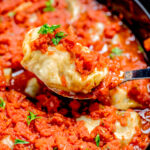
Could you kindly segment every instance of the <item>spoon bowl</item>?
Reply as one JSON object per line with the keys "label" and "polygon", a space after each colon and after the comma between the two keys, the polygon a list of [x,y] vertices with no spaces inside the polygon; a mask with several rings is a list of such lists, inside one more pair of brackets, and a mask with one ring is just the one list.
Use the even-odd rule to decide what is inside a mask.
{"label": "spoon bowl", "polygon": [[[124,83],[125,82],[134,80],[143,79],[150,79],[150,68],[145,68],[147,69],[143,69],[128,71],[124,72],[123,78],[121,83],[120,84]],[[68,98],[72,99],[85,100],[91,99],[95,99],[95,98],[92,94],[92,93],[85,94],[81,93],[68,92],[64,91],[54,88],[50,88],[48,87],[50,90],[58,95]]]}

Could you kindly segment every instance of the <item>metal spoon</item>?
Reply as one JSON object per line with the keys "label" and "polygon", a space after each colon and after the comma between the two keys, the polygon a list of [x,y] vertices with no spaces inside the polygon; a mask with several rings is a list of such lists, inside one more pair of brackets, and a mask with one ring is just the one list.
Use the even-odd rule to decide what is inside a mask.
{"label": "metal spoon", "polygon": [[124,77],[123,82],[130,81],[130,80],[145,79],[150,79],[150,68],[146,68],[148,69],[142,69],[136,70],[128,71],[124,73]]}
{"label": "metal spoon", "polygon": [[[143,69],[128,71],[124,72],[123,79],[121,83],[119,84],[121,84],[128,81],[142,79],[150,79],[150,68],[146,68],[148,69]],[[65,92],[54,88],[50,88],[51,92],[52,91],[58,95],[69,98],[74,99],[85,100],[90,99],[94,99],[94,98],[91,93],[87,94],[76,93],[70,92]]]}

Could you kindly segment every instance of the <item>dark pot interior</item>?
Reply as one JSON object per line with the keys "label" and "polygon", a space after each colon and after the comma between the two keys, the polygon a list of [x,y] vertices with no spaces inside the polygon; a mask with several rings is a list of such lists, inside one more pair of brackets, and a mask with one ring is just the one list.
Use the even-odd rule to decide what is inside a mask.
{"label": "dark pot interior", "polygon": [[[123,20],[124,22],[133,32],[134,33],[141,44],[143,47],[143,41],[149,37],[150,37],[150,0],[98,0],[98,2],[102,3],[108,6],[109,9],[113,11],[112,12],[116,14],[121,13],[123,14],[124,18]],[[148,64],[149,66],[150,64],[150,52],[146,52],[145,50],[145,59]]]}

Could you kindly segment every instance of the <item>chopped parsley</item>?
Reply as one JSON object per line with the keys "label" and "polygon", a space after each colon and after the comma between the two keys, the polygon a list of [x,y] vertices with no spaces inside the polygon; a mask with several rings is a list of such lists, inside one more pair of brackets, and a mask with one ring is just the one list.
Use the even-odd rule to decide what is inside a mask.
{"label": "chopped parsley", "polygon": [[109,56],[111,57],[109,58],[114,58],[116,56],[120,56],[122,53],[123,52],[120,48],[116,47],[114,48],[113,48]]}
{"label": "chopped parsley", "polygon": [[15,144],[14,142],[15,146],[17,144],[29,144],[29,142],[18,139],[15,139]]}
{"label": "chopped parsley", "polygon": [[40,29],[38,32],[40,34],[42,34],[53,33],[56,29],[60,27],[60,25],[55,25],[49,26],[48,24],[44,24]]}
{"label": "chopped parsley", "polygon": [[[44,24],[40,29],[38,32],[39,34],[43,34],[52,33],[58,28],[61,26],[59,25],[55,25],[49,26],[48,24]],[[54,37],[53,39],[52,37],[52,41],[54,45],[58,45],[61,39],[67,36],[65,33],[60,31],[61,32],[57,32]]]}
{"label": "chopped parsley", "polygon": [[6,104],[2,97],[0,97],[0,107],[4,109],[5,108]]}
{"label": "chopped parsley", "polygon": [[54,38],[52,38],[52,41],[54,45],[58,45],[61,39],[67,36],[67,34],[66,36],[64,32],[59,32],[57,33],[56,33]]}
{"label": "chopped parsley", "polygon": [[43,10],[44,12],[53,11],[56,9],[51,5],[54,3],[54,0],[48,0],[48,2],[47,0],[45,4],[46,6]]}
{"label": "chopped parsley", "polygon": [[36,120],[34,119],[39,119],[41,117],[37,117],[37,114],[33,114],[35,113],[29,111],[30,116],[29,114],[27,117],[27,121],[28,127],[30,125],[31,121]]}
{"label": "chopped parsley", "polygon": [[138,46],[138,50],[142,53],[144,53],[144,48],[143,50],[142,46]]}
{"label": "chopped parsley", "polygon": [[98,133],[97,136],[96,135],[95,140],[97,147],[99,147],[100,139],[100,135]]}
{"label": "chopped parsley", "polygon": [[9,12],[8,15],[10,17],[14,17],[16,13],[17,12]]}

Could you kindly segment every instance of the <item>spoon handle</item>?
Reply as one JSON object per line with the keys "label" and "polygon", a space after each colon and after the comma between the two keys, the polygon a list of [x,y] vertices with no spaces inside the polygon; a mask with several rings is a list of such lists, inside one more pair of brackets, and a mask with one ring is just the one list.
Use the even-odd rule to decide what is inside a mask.
{"label": "spoon handle", "polygon": [[123,83],[124,82],[129,81],[129,80],[144,79],[150,79],[150,68],[145,68],[147,69],[142,69],[129,71],[125,72],[124,77]]}

